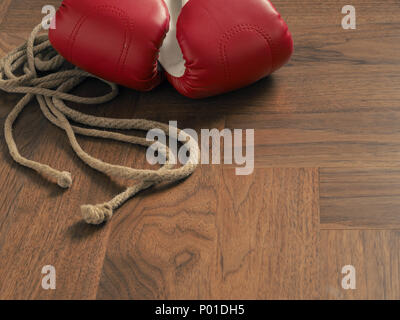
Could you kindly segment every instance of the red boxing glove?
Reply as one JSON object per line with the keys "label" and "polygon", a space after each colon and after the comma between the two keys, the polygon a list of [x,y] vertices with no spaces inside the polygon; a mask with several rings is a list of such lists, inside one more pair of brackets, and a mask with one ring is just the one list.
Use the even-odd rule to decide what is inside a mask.
{"label": "red boxing glove", "polygon": [[169,80],[180,93],[191,98],[200,98],[219,94],[246,86],[265,77],[285,64],[290,58],[293,48],[292,38],[285,23],[272,5],[268,0],[98,0],[64,0],[56,16],[56,29],[50,30],[49,35],[53,47],[69,61],[83,69],[100,77],[139,90],[149,90],[159,84],[161,76],[157,66],[158,54],[160,62],[165,69]]}
{"label": "red boxing glove", "polygon": [[52,45],[65,59],[83,69],[106,80],[139,90],[150,90],[159,84],[161,79],[157,61],[159,49],[168,30],[169,20],[168,12],[164,2],[159,0],[64,0],[56,15],[56,29],[49,29],[49,38]]}
{"label": "red boxing glove", "polygon": [[293,50],[293,41],[287,26],[271,3],[267,0],[164,0],[169,8],[170,18],[170,30],[167,35],[160,53],[160,62],[168,74],[168,79],[181,94],[193,98],[200,98],[215,95],[243,87],[262,79],[282,66],[289,60]]}

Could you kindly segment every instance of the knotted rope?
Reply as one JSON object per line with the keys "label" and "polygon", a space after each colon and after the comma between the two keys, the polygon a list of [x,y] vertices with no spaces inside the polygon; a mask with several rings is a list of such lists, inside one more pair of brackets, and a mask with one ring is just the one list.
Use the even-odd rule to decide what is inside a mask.
{"label": "knotted rope", "polygon": [[[184,146],[188,149],[189,159],[182,167],[175,168],[175,159],[167,147],[158,142],[158,151],[164,154],[167,160],[165,164],[158,170],[145,170],[109,164],[91,156],[82,149],[76,138],[76,134],[120,141],[149,147],[152,143],[144,138],[103,130],[108,129],[143,130],[160,129],[169,135],[170,127],[162,123],[141,119],[116,119],[91,116],[67,107],[64,101],[68,101],[86,104],[96,104],[108,102],[118,95],[118,87],[114,84],[94,76],[75,67],[66,67],[65,60],[52,48],[47,35],[38,35],[42,28],[39,24],[32,32],[27,42],[16,49],[0,60],[0,89],[10,93],[24,93],[25,95],[14,107],[7,117],[4,126],[5,138],[11,157],[19,164],[32,169],[50,180],[56,182],[61,188],[69,188],[72,183],[71,173],[65,171],[61,172],[47,165],[27,159],[20,154],[13,136],[13,124],[26,106],[35,97],[44,116],[52,123],[65,131],[72,148],[81,160],[91,167],[111,177],[117,177],[137,181],[135,185],[131,186],[108,202],[102,204],[81,206],[82,216],[87,223],[94,224],[99,224],[110,219],[114,211],[130,198],[140,191],[149,188],[157,183],[178,181],[191,175],[196,168],[199,160],[199,148],[195,139],[179,129],[171,130],[174,139],[185,138],[186,142]],[[103,96],[86,98],[67,93],[89,77],[94,77],[104,82],[110,87],[111,91]],[[70,120],[87,127],[71,125]],[[45,76],[39,76],[38,72],[46,72]],[[22,67],[22,74],[16,74]]]}

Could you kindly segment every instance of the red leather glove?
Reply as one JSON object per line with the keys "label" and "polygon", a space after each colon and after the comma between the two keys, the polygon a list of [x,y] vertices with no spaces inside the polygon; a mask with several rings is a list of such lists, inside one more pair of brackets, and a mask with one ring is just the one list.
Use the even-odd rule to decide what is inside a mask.
{"label": "red leather glove", "polygon": [[286,63],[292,54],[293,44],[291,36],[286,25],[269,0],[76,0],[65,0],[57,15],[57,28],[49,32],[50,40],[55,49],[69,61],[90,72],[108,80],[139,90],[150,90],[159,83],[161,76],[157,69],[157,57],[166,70],[168,79],[181,94],[193,98],[200,98],[219,94],[240,88],[255,82],[275,71]]}
{"label": "red leather glove", "polygon": [[168,30],[169,18],[165,3],[160,0],[64,0],[56,15],[56,29],[49,29],[49,38],[52,45],[65,59],[83,69],[104,79],[114,82],[139,90],[150,90],[159,84],[161,80],[161,74],[157,63],[159,49]]}
{"label": "red leather glove", "polygon": [[293,42],[287,26],[271,3],[267,0],[183,0],[184,7],[179,6],[180,0],[164,0],[169,8],[171,19],[169,32],[161,49],[160,61],[168,73],[168,79],[181,94],[193,98],[200,98],[214,95],[244,87],[265,77],[285,64],[289,59],[293,50]]}

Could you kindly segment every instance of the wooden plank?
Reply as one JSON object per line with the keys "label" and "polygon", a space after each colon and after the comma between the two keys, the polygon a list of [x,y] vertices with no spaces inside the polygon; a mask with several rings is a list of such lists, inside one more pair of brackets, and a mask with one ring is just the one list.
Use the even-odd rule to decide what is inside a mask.
{"label": "wooden plank", "polygon": [[151,194],[146,198],[140,197],[128,214],[115,216],[97,299],[249,299],[314,298],[319,296],[317,249],[318,237],[318,171],[314,169],[258,169],[250,177],[235,176],[234,170],[226,169],[221,171],[218,167],[204,166],[183,184]]}
{"label": "wooden plank", "polygon": [[9,7],[11,3],[11,0],[2,0],[0,3],[0,26],[2,22],[7,13]]}
{"label": "wooden plank", "polygon": [[[234,101],[218,101],[222,108],[223,112],[227,112],[226,120],[228,128],[250,128],[256,130],[256,166],[261,167],[334,167],[397,166],[399,158],[399,144],[400,138],[397,124],[400,118],[399,107],[400,65],[399,55],[400,45],[398,29],[392,27],[400,24],[400,9],[393,0],[378,6],[372,2],[368,3],[357,1],[353,3],[357,10],[357,30],[343,30],[340,25],[342,4],[338,1],[325,1],[317,4],[312,1],[283,1],[278,4],[292,31],[295,43],[295,51],[291,62],[268,79],[251,87],[226,97],[235,97]],[[379,42],[379,46],[370,45]]]}
{"label": "wooden plank", "polygon": [[[0,31],[0,58],[2,58],[7,55],[7,54],[18,46],[22,44],[27,40],[27,36],[23,35],[24,34],[12,33],[4,32]],[[3,91],[0,92],[3,93]]]}
{"label": "wooden plank", "polygon": [[325,229],[358,228],[369,228],[400,229],[400,217],[399,213],[400,201],[400,168],[364,168],[360,169],[352,168],[321,168],[320,173],[320,186],[321,228]]}
{"label": "wooden plank", "polygon": [[42,8],[46,5],[53,5],[56,9],[61,4],[60,0],[12,0],[10,3],[8,11],[2,22],[0,24],[0,30],[4,32],[30,32],[31,29],[40,23],[45,15],[42,12]]}
{"label": "wooden plank", "polygon": [[[74,155],[61,132],[42,118],[36,105],[32,104],[18,122],[15,132],[22,153],[29,157],[74,172],[74,184],[71,190],[63,192],[34,173],[13,163],[4,144],[0,144],[0,257],[0,299],[166,298],[370,298],[399,299],[399,232],[386,230],[348,231],[336,230],[322,231],[322,241],[319,246],[318,181],[317,167],[321,167],[321,228],[397,228],[399,137],[400,65],[399,42],[400,10],[397,0],[388,0],[382,3],[354,0],[357,13],[357,30],[344,30],[340,27],[342,2],[337,0],[318,2],[311,0],[275,0],[274,4],[288,23],[295,40],[295,52],[290,63],[270,77],[247,88],[209,99],[191,100],[180,95],[167,82],[149,93],[139,94],[133,90],[123,89],[119,98],[106,106],[85,107],[85,112],[110,117],[143,117],[162,121],[177,120],[179,127],[202,128],[254,128],[256,137],[256,166],[274,168],[258,169],[249,177],[236,177],[232,169],[203,166],[188,180],[171,188],[161,187],[143,193],[120,209],[111,223],[99,229],[86,226],[80,222],[79,204],[103,201],[122,189],[123,181],[112,181],[83,165]],[[23,42],[42,17],[41,7],[48,4],[59,5],[61,0],[3,0],[0,4],[0,57]],[[111,142],[82,139],[84,148],[94,155],[114,163],[148,167],[142,149]],[[357,270],[357,290],[342,292],[340,267],[353,263]],[[45,291],[40,287],[41,267],[52,263],[57,269],[57,290]],[[0,125],[20,96],[0,93]],[[78,89],[78,93],[91,96],[105,89],[90,82]]]}
{"label": "wooden plank", "polygon": [[[400,296],[400,262],[399,257],[400,239],[400,235],[399,231],[376,230],[323,230],[321,233],[320,257],[321,261],[321,298],[326,299],[394,299],[398,300]],[[342,268],[347,265],[351,265],[355,267],[356,275],[356,290],[344,290],[341,285],[342,280],[345,275],[341,273]]]}
{"label": "wooden plank", "polygon": [[[90,299],[95,298],[111,224],[100,227],[91,227],[82,222],[79,209],[80,204],[97,204],[109,199],[122,189],[120,181],[112,181],[107,177],[87,167],[74,155],[63,132],[55,128],[43,118],[37,105],[33,102],[19,119],[14,130],[17,144],[23,154],[31,159],[50,164],[59,169],[70,171],[73,177],[73,184],[70,190],[63,191],[57,186],[48,182],[35,173],[12,162],[5,144],[1,143],[0,164],[0,188],[3,192],[0,199],[0,299]],[[80,138],[83,148],[93,155],[110,162],[131,165],[135,158],[130,155],[138,151],[123,144],[100,140]],[[98,109],[105,115],[111,112],[116,115],[134,111],[132,95],[127,96],[122,93],[118,99]],[[46,265],[52,265],[56,268],[57,280],[57,290],[46,290],[41,289],[42,267]],[[79,88],[78,93],[95,93],[102,87],[89,82]],[[2,108],[2,123],[9,108]],[[121,104],[129,107],[116,109]],[[15,101],[15,97],[3,97]]]}
{"label": "wooden plank", "polygon": [[293,167],[352,167],[375,166],[396,166],[400,158],[399,150],[400,146],[400,133],[398,124],[400,120],[400,111],[390,112],[350,112],[340,113],[280,114],[247,115],[227,116],[227,128],[244,128],[255,129],[255,157],[256,165],[260,167],[272,167],[276,166]]}

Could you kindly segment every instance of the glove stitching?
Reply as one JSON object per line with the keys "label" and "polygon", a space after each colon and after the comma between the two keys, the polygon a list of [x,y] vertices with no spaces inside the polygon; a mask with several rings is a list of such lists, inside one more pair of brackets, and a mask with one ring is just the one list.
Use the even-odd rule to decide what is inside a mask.
{"label": "glove stitching", "polygon": [[86,19],[87,17],[87,15],[82,15],[77,22],[74,27],[68,39],[68,60],[72,62],[72,52],[73,48],[77,35],[77,33],[81,27],[81,26]]}
{"label": "glove stitching", "polygon": [[[127,41],[127,37],[128,31],[132,31],[132,23],[128,17],[126,12],[114,6],[105,5],[93,7],[99,13],[106,14],[110,12],[114,15],[118,17],[123,21],[125,29],[125,33],[123,46],[119,55],[116,68],[120,73],[126,62],[127,54],[129,50],[131,41]],[[73,48],[75,44],[77,36],[81,28],[90,15],[86,14],[87,15],[82,15],[75,25],[69,37],[68,42],[69,46],[68,53],[68,60],[72,62]],[[102,10],[107,8],[109,11]],[[120,63],[122,59],[122,64]]]}
{"label": "glove stitching", "polygon": [[[121,50],[117,65],[117,69],[119,73],[122,73],[123,67],[125,66],[127,55],[130,45],[130,38],[129,36],[129,41],[127,41],[127,35],[131,33],[132,30],[131,27],[132,24],[126,12],[123,10],[117,7],[109,5],[101,5],[103,6],[98,6],[94,7],[100,12],[104,14],[109,12],[102,9],[107,9],[113,14],[117,16],[123,21],[125,30],[124,40],[122,50]],[[121,62],[122,59],[122,64]]]}

